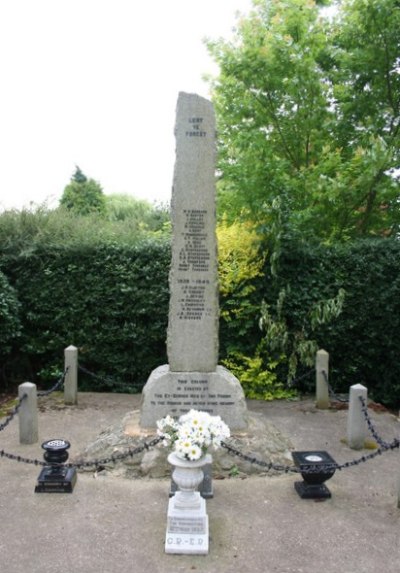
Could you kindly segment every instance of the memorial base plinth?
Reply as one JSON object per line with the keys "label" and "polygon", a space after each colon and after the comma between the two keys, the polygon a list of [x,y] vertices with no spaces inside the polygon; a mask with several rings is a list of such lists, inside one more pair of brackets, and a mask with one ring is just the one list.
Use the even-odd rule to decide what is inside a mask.
{"label": "memorial base plinth", "polygon": [[304,499],[327,499],[331,497],[331,493],[324,483],[334,475],[336,468],[336,462],[328,452],[324,451],[293,451],[292,457],[296,465],[299,469],[304,481],[295,483],[295,488],[299,496]]}
{"label": "memorial base plinth", "polygon": [[208,554],[209,534],[208,517],[206,511],[206,502],[197,489],[204,479],[203,468],[212,463],[212,458],[209,453],[198,460],[192,461],[182,459],[173,451],[168,457],[169,463],[174,467],[172,477],[178,488],[174,496],[170,498],[168,506],[166,539],[165,540],[165,552],[177,554]]}
{"label": "memorial base plinth", "polygon": [[168,507],[167,528],[165,542],[165,552],[171,554],[208,554],[209,548],[209,532],[208,517],[206,513],[206,501],[201,497],[199,492],[195,492],[198,499],[197,509],[188,510],[186,509],[176,509],[174,496],[170,499]]}
{"label": "memorial base plinth", "polygon": [[35,493],[72,493],[77,480],[77,476],[75,468],[65,468],[55,471],[52,467],[45,466],[39,475],[37,484],[35,487]]}
{"label": "memorial base plinth", "polygon": [[142,394],[140,425],[142,429],[155,429],[158,420],[168,415],[177,418],[191,409],[207,412],[211,415],[219,415],[231,430],[246,430],[248,426],[247,408],[243,390],[239,381],[231,372],[222,366],[218,366],[214,372],[177,372],[171,371],[168,365],[163,365],[153,370],[143,389]]}
{"label": "memorial base plinth", "polygon": [[323,484],[313,485],[308,484],[305,482],[301,482],[299,481],[294,484],[295,489],[299,496],[303,499],[327,499],[331,498],[331,493],[329,489]]}

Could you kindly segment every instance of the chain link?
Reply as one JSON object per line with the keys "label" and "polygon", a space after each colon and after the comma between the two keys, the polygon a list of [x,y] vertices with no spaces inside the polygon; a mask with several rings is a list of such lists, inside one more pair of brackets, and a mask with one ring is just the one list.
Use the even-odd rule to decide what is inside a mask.
{"label": "chain link", "polygon": [[394,439],[393,442],[386,447],[382,447],[378,449],[374,452],[366,455],[364,455],[357,459],[351,460],[353,461],[342,463],[344,464],[337,465],[336,469],[340,471],[340,470],[345,469],[356,466],[362,463],[366,462],[379,456],[386,451],[393,450],[399,447],[400,444],[398,440]]}
{"label": "chain link", "polygon": [[27,394],[24,394],[19,400],[19,402],[14,408],[10,415],[6,418],[4,422],[0,424],[0,431],[4,430],[8,425],[14,418],[18,412],[21,406],[23,401],[27,398]]}
{"label": "chain link", "polygon": [[[392,443],[383,446],[374,452],[351,461],[340,464],[323,463],[318,465],[308,465],[301,468],[294,466],[276,464],[255,458],[255,457],[244,454],[235,448],[222,441],[221,446],[231,454],[239,457],[247,462],[261,466],[267,471],[274,470],[281,473],[290,473],[313,474],[320,473],[322,470],[326,472],[345,469],[359,465],[377,457],[386,451],[399,448],[400,444],[399,440],[395,439]],[[149,442],[135,448],[120,453],[114,454],[107,458],[64,464],[58,464],[70,468],[82,469],[88,467],[93,467],[97,468],[126,459],[134,456],[157,445],[163,438],[157,437]],[[49,465],[44,462],[36,459],[31,459],[8,453],[1,449],[0,457],[4,457],[15,461],[42,466]]]}
{"label": "chain link", "polygon": [[248,455],[244,454],[238,450],[224,442],[220,445],[227,450],[231,454],[237,456],[246,461],[260,466],[265,468],[266,471],[273,470],[286,473],[292,472],[293,473],[311,474],[320,473],[321,471],[340,470],[359,465],[376,457],[389,450],[393,450],[400,447],[400,440],[394,439],[392,443],[383,445],[379,449],[372,453],[342,464],[338,464],[322,463],[318,465],[311,465],[303,466],[301,469],[296,466],[286,466],[264,461]]}
{"label": "chain link", "polygon": [[0,453],[0,457],[4,457],[11,460],[28,464],[31,464],[37,466],[44,466],[48,465],[48,464],[42,461],[35,459],[26,458],[21,456],[8,453],[1,449]]}
{"label": "chain link", "polygon": [[114,454],[107,458],[65,464],[64,466],[79,469],[95,466],[96,468],[100,466],[104,466],[109,464],[118,462],[141,453],[146,450],[148,450],[158,444],[163,439],[157,436],[149,442],[135,448],[131,448],[125,452]]}
{"label": "chain link", "polygon": [[[19,411],[21,407],[23,400],[27,398],[27,394],[24,394],[19,400],[18,404],[14,408],[10,415],[6,418],[4,422],[0,424],[0,431],[3,431],[15,417]],[[67,367],[60,379],[56,383],[53,387],[46,391],[37,392],[37,397],[44,397],[49,395],[60,388],[64,383],[66,375],[68,371],[68,367]]]}
{"label": "chain link", "polygon": [[312,369],[300,376],[291,380],[289,380],[287,384],[288,388],[291,388],[295,386],[298,382],[307,377],[311,374],[315,372],[315,368]]}
{"label": "chain link", "polygon": [[297,473],[301,470],[295,466],[288,466],[276,464],[269,462],[257,459],[256,457],[247,455],[241,452],[232,446],[225,442],[221,442],[221,446],[225,449],[231,454],[238,457],[243,460],[248,462],[259,466],[265,468],[266,471],[274,470],[280,472],[288,473],[290,472]]}
{"label": "chain link", "polygon": [[378,444],[383,448],[390,448],[391,445],[399,441],[400,440],[394,439],[390,444],[382,439],[377,432],[370,417],[368,412],[368,408],[365,400],[363,396],[359,396],[360,401],[363,414],[367,423],[368,428],[371,434]]}
{"label": "chain link", "polygon": [[[311,474],[346,469],[371,460],[387,451],[399,448],[400,442],[397,438],[390,443],[383,440],[378,434],[369,416],[367,406],[364,399],[361,395],[360,398],[363,413],[370,431],[380,447],[374,452],[342,464],[323,463],[318,465],[309,465],[300,467],[280,464],[275,464],[269,461],[260,460],[255,457],[243,453],[223,441],[220,445],[231,454],[245,461],[262,467],[267,471],[273,470],[282,473],[294,473]],[[135,448],[131,448],[124,452],[114,454],[106,458],[87,461],[79,461],[75,463],[61,464],[66,467],[80,469],[88,467],[93,467],[97,468],[118,462],[141,453],[155,446],[163,439],[158,436],[149,442]],[[12,460],[38,466],[45,466],[49,464],[39,460],[26,458],[18,455],[10,454],[1,449],[0,456]],[[28,396],[24,394],[19,400],[12,412],[0,426],[0,431],[4,430],[17,414],[23,401]],[[40,397],[49,395],[64,384],[68,367],[59,380],[50,390],[38,393]],[[335,396],[329,385],[326,371],[322,370],[325,379],[331,394],[341,401],[345,401]],[[102,378],[92,373],[83,367],[79,366],[82,371],[101,379]],[[292,384],[309,374],[310,372],[295,380]]]}
{"label": "chain link", "polygon": [[0,451],[0,456],[14,461],[41,466],[46,466],[50,465],[59,466],[70,468],[82,469],[86,467],[90,467],[94,466],[96,468],[120,461],[129,457],[132,457],[143,452],[143,451],[148,450],[158,444],[163,439],[157,436],[149,442],[135,448],[131,448],[125,452],[114,454],[107,458],[63,464],[51,464],[35,459],[26,458],[21,456],[8,453],[3,450]]}
{"label": "chain link", "polygon": [[327,372],[323,369],[322,368],[321,372],[324,378],[328,388],[329,396],[335,399],[336,401],[344,403],[348,403],[349,401],[348,399],[342,398],[336,394],[329,383],[328,378]]}
{"label": "chain link", "polygon": [[65,378],[68,372],[69,368],[70,367],[67,367],[64,372],[61,376],[59,380],[48,390],[46,391],[37,392],[37,396],[40,397],[45,397],[58,390],[63,386],[65,382]]}
{"label": "chain link", "polygon": [[[78,369],[84,373],[108,385],[117,385],[115,384],[121,385],[115,381],[111,377],[101,376],[92,372],[85,367],[79,364]],[[125,383],[124,387],[128,390],[134,389],[139,390],[139,391],[143,389],[143,384],[141,385],[136,385],[134,384],[130,385]]]}

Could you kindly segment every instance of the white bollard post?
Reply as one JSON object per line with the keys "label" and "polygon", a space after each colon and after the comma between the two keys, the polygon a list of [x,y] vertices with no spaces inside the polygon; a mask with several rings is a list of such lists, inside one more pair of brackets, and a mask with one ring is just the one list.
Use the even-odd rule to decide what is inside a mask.
{"label": "white bollard post", "polygon": [[400,476],[399,474],[398,483],[398,495],[397,508],[399,508],[400,510]]}
{"label": "white bollard post", "polygon": [[[397,482],[398,490],[398,497],[397,506],[400,510],[400,472],[398,475],[398,484]],[[400,416],[400,411],[399,413],[399,418]],[[399,450],[400,452],[400,447]],[[399,452],[398,455],[399,457]],[[400,436],[399,437],[400,439]]]}
{"label": "white bollard post", "polygon": [[64,386],[64,400],[65,404],[72,405],[76,405],[78,401],[78,397],[77,393],[78,387],[78,350],[75,346],[71,345],[65,349],[64,354],[65,358],[64,363],[64,367],[67,372],[65,377]]}
{"label": "white bollard post", "polygon": [[367,388],[360,384],[357,384],[350,387],[349,406],[347,428],[347,433],[348,445],[353,449],[363,449],[367,433],[367,424],[362,409],[362,404],[359,398],[360,396],[364,398],[366,405],[367,403]]}
{"label": "white bollard post", "polygon": [[328,409],[330,405],[328,382],[329,376],[329,353],[323,349],[319,349],[316,354],[316,407],[320,409]]}
{"label": "white bollard post", "polygon": [[20,444],[35,444],[38,440],[38,425],[37,402],[37,388],[35,384],[28,382],[26,382],[18,386],[18,395],[20,400],[22,400],[19,410],[19,432]]}

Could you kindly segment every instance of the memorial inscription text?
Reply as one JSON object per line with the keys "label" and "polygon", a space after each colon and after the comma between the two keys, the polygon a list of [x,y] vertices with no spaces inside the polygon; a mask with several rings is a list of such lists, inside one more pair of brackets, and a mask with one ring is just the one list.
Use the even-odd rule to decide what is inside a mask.
{"label": "memorial inscription text", "polygon": [[230,407],[235,405],[232,395],[227,393],[209,393],[209,383],[207,378],[192,378],[184,375],[178,379],[176,387],[168,392],[155,392],[151,404],[153,406],[168,406],[168,410],[173,416],[177,416],[187,412],[191,408],[204,411],[216,416],[220,407]]}
{"label": "memorial inscription text", "polygon": [[179,252],[178,272],[180,278],[176,279],[179,290],[179,296],[180,308],[178,312],[178,318],[181,320],[201,320],[207,316],[211,316],[211,309],[206,306],[206,289],[210,282],[209,278],[184,278],[185,275],[193,277],[193,273],[208,273],[210,269],[210,265],[211,255],[207,246],[206,219],[208,212],[204,209],[183,209],[184,221],[184,228],[181,234],[182,246]]}
{"label": "memorial inscription text", "polygon": [[203,118],[201,117],[189,117],[188,120],[189,125],[186,131],[185,135],[188,137],[206,137],[207,133],[207,132],[202,129]]}

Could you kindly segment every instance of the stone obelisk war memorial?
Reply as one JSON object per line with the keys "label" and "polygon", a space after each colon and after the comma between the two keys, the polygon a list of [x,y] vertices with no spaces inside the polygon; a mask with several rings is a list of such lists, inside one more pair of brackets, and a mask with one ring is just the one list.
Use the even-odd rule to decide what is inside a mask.
{"label": "stone obelisk war memorial", "polygon": [[[232,434],[240,436],[240,445],[262,459],[266,458],[281,464],[286,460],[291,444],[264,416],[248,410],[240,382],[225,368],[218,364],[218,287],[216,225],[215,168],[216,152],[215,119],[212,103],[197,95],[180,93],[177,106],[175,133],[176,139],[176,158],[171,205],[173,229],[172,244],[172,257],[169,276],[170,298],[167,340],[168,364],[161,365],[152,372],[144,387],[140,409],[128,413],[119,425],[108,427],[83,453],[88,459],[106,456],[139,444],[149,436],[154,435],[157,421],[169,414],[176,418],[192,409],[206,411],[213,415],[219,415],[231,429]],[[124,472],[131,477],[153,476],[160,477],[170,474],[170,467],[166,460],[167,452],[164,448],[153,448],[141,457],[135,456],[113,466],[109,471]],[[213,467],[220,472],[229,471],[233,464],[249,473],[261,471],[259,466],[252,465],[239,458],[233,459],[224,449],[213,452]]]}
{"label": "stone obelisk war memorial", "polygon": [[144,388],[140,424],[144,428],[155,427],[157,420],[168,414],[176,417],[193,408],[221,416],[231,429],[244,429],[246,425],[246,404],[240,383],[228,370],[218,364],[218,265],[216,231],[216,190],[215,185],[216,133],[215,118],[212,103],[198,95],[181,93],[178,98],[175,129],[176,145],[176,156],[171,205],[173,230],[171,267],[169,276],[170,298],[167,344],[168,364],[161,365],[152,372]]}

